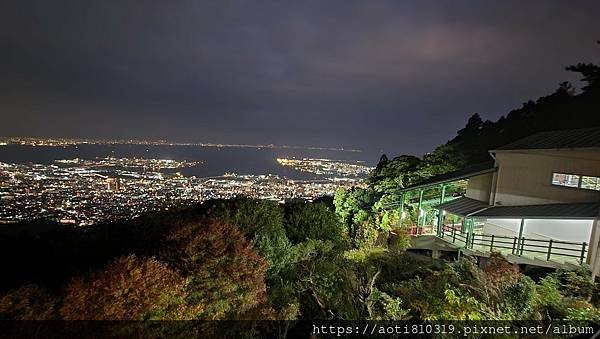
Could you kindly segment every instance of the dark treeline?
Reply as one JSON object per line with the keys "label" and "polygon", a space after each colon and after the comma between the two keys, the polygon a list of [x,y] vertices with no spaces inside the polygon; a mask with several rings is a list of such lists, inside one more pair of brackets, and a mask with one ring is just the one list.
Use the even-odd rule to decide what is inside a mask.
{"label": "dark treeline", "polygon": [[584,84],[579,94],[570,82],[562,82],[554,93],[539,98],[535,101],[527,101],[521,108],[513,110],[506,115],[501,117],[495,122],[482,120],[479,114],[474,114],[468,121],[465,127],[457,132],[457,136],[446,144],[432,153],[444,151],[444,146],[454,148],[462,164],[474,164],[489,160],[488,150],[491,150],[537,132],[559,130],[584,128],[600,126],[600,66],[589,63],[581,63],[566,67],[567,71],[579,73]]}

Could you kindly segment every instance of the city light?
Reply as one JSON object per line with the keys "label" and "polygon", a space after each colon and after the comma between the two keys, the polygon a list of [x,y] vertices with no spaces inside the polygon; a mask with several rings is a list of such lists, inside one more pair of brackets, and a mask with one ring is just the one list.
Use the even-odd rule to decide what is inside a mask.
{"label": "city light", "polygon": [[302,199],[311,201],[319,197],[333,195],[340,186],[361,185],[362,179],[358,177],[369,167],[323,159],[302,161],[302,170],[312,170],[329,175],[316,180],[295,180],[271,174],[257,175],[226,173],[220,176],[204,178],[183,175],[178,169],[201,166],[203,161],[185,161],[166,159],[124,158],[105,157],[93,159],[76,158],[55,160],[52,164],[26,164],[0,163],[0,202],[4,206],[0,211],[0,223],[14,222],[33,219],[50,219],[67,224],[88,225],[109,220],[134,218],[147,211],[167,209],[173,206],[198,203],[211,199],[227,199],[241,196],[282,202],[292,199]]}

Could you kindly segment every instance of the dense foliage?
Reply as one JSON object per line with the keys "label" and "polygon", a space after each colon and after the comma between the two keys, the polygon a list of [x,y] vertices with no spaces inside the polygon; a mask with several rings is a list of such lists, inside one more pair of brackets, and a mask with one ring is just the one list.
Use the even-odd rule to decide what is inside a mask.
{"label": "dense foliage", "polygon": [[[406,245],[401,242],[382,245],[352,246],[354,239],[338,220],[331,208],[321,203],[293,203],[276,210],[282,215],[277,218],[286,253],[275,262],[279,269],[269,272],[269,264],[255,248],[263,227],[272,228],[274,223],[266,222],[251,230],[254,236],[248,235],[228,217],[225,221],[205,218],[223,201],[214,201],[205,205],[175,212],[167,212],[149,227],[161,237],[154,251],[132,244],[124,257],[125,248],[115,248],[113,257],[90,272],[88,265],[73,270],[81,273],[63,275],[61,284],[56,284],[57,277],[28,279],[12,286],[3,281],[5,292],[0,300],[0,319],[380,319],[398,320],[405,319],[599,319],[597,286],[589,280],[590,272],[587,268],[551,273],[535,282],[498,254],[493,254],[485,268],[479,268],[468,258],[452,261],[436,260],[405,252]],[[65,233],[67,238],[89,233],[117,236],[130,234],[139,221],[120,225],[99,225],[87,230],[77,229]],[[260,203],[249,199],[238,199],[229,206],[232,216],[237,213],[236,206],[242,209]],[[56,233],[36,234],[37,244],[57,241]],[[320,223],[328,225],[317,233]],[[83,250],[83,257],[90,255]]]}

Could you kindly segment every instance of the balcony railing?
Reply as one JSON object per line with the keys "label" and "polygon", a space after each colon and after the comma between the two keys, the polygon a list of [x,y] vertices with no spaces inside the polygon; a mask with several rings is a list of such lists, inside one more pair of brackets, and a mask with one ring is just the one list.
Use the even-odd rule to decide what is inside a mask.
{"label": "balcony railing", "polygon": [[541,257],[549,262],[552,259],[576,259],[580,265],[584,263],[587,253],[587,242],[573,242],[550,239],[548,240],[522,237],[484,234],[471,234],[467,232],[462,232],[460,228],[444,225],[443,230],[439,236],[444,239],[453,243],[458,242],[463,243],[466,248],[489,252],[496,251],[505,251],[517,256],[534,257]]}

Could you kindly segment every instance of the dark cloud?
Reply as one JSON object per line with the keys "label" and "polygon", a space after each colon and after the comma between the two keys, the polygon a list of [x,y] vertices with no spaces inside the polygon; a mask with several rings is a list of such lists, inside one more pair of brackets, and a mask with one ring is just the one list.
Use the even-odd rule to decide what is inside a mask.
{"label": "dark cloud", "polygon": [[165,138],[179,140],[343,146],[392,153],[422,153],[451,138],[475,111],[492,120],[525,101],[552,92],[560,81],[575,79],[563,70],[564,66],[578,61],[598,61],[597,35],[600,24],[595,14],[600,12],[598,1],[561,2],[553,1],[450,1],[446,2],[350,1],[25,1],[17,0],[0,4],[0,115],[0,135],[28,135]]}

